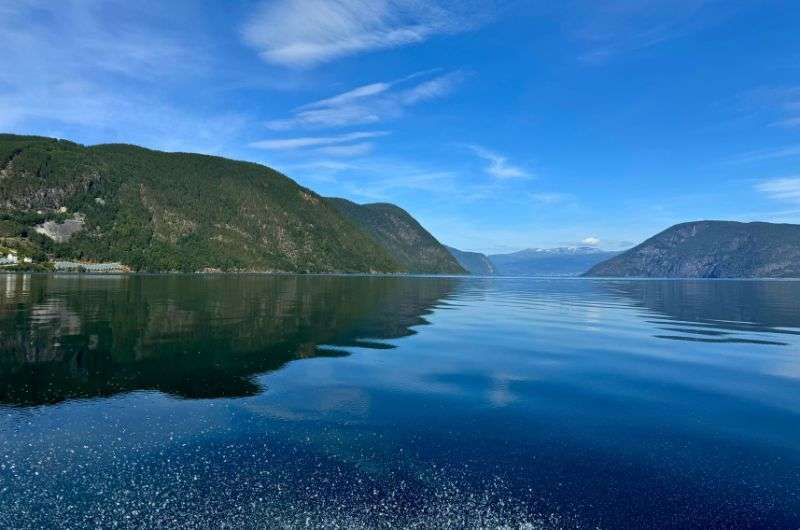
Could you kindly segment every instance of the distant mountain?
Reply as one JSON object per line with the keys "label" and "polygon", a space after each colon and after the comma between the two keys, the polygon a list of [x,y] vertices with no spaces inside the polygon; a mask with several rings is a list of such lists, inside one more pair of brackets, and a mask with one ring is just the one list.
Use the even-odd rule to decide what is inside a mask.
{"label": "distant mountain", "polygon": [[327,198],[326,201],[369,236],[382,248],[407,272],[425,274],[462,274],[466,272],[448,250],[426,230],[406,211],[392,204],[378,203],[360,205],[348,200],[337,198]]}
{"label": "distant mountain", "polygon": [[544,249],[538,248],[523,250],[515,253],[490,255],[489,258],[494,265],[497,274],[513,276],[579,276],[595,265],[619,253],[618,252],[606,251],[592,247],[582,246],[580,247],[564,247]]}
{"label": "distant mountain", "polygon": [[676,225],[660,233],[637,246],[594,267],[585,276],[620,277],[750,278],[755,277],[800,277],[800,225],[778,224],[759,222],[745,223],[725,221],[698,221]]}
{"label": "distant mountain", "polygon": [[306,272],[463,272],[452,256],[404,211],[391,205],[370,205],[363,208],[375,224],[354,222],[352,212],[363,207],[342,208],[272,169],[262,165],[197,154],[159,152],[131,145],[107,145],[87,146],[50,138],[0,134],[0,246],[18,251],[20,258],[32,257],[35,264],[49,260],[117,262],[136,271],[189,271],[214,270]]}
{"label": "distant mountain", "polygon": [[496,273],[495,267],[486,255],[476,252],[463,251],[447,246],[447,250],[452,254],[461,266],[473,275],[492,275]]}

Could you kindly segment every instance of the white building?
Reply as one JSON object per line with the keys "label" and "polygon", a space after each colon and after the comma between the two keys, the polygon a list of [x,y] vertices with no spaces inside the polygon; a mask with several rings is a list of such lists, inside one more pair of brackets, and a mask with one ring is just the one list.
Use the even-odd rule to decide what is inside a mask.
{"label": "white building", "polygon": [[13,265],[19,262],[16,251],[10,251],[4,256],[0,256],[0,265]]}

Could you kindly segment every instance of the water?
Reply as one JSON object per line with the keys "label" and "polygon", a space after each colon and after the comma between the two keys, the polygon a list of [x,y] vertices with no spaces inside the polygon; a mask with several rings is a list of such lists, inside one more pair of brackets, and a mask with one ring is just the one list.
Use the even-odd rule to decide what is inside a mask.
{"label": "water", "polygon": [[798,528],[800,516],[800,282],[674,281],[598,281],[533,279],[216,276],[105,277],[0,275],[0,528],[251,528],[323,527],[328,528]]}

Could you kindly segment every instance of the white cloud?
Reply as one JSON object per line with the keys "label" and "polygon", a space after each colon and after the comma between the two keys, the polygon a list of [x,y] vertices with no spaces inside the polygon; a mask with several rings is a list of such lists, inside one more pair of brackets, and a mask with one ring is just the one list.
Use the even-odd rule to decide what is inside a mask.
{"label": "white cloud", "polygon": [[301,109],[328,107],[336,107],[351,103],[357,100],[383,93],[390,89],[394,83],[388,82],[379,82],[361,86],[329,98],[310,103],[302,106]]}
{"label": "white cloud", "polygon": [[557,204],[562,204],[562,203],[574,200],[573,195],[554,192],[539,192],[537,193],[531,193],[529,198],[540,204],[548,205]]}
{"label": "white cloud", "polygon": [[329,160],[306,161],[296,164],[288,164],[281,167],[283,171],[301,179],[320,182],[336,182],[337,193],[358,197],[368,200],[395,200],[404,193],[424,193],[467,203],[496,198],[500,187],[498,183],[483,184],[465,183],[458,172],[452,170],[448,167],[429,166],[400,158],[365,157],[346,161]]}
{"label": "white cloud", "polygon": [[745,107],[748,111],[753,109],[757,112],[766,112],[769,116],[771,126],[792,128],[800,126],[800,87],[794,86],[764,86],[746,92],[741,98]]}
{"label": "white cloud", "polygon": [[730,163],[746,163],[777,159],[787,158],[800,156],[800,143],[779,148],[767,149],[752,151],[744,153],[729,160]]}
{"label": "white cloud", "polygon": [[318,149],[317,152],[324,155],[338,157],[354,157],[367,155],[374,150],[374,144],[370,142],[366,142],[349,145],[338,145],[323,147]]}
{"label": "white cloud", "polygon": [[100,137],[107,141],[126,141],[168,150],[192,150],[210,153],[222,150],[224,140],[243,128],[247,120],[244,116],[228,113],[215,114],[176,106],[163,98],[170,83],[192,81],[210,71],[202,35],[193,35],[190,41],[175,21],[183,18],[182,7],[169,3],[143,2],[70,0],[51,2],[44,0],[2,2],[0,13],[0,40],[4,61],[0,74],[0,125],[5,130],[68,137],[78,140]]}
{"label": "white cloud", "polygon": [[781,120],[774,123],[774,125],[791,128],[800,127],[800,116],[794,117]]}
{"label": "white cloud", "polygon": [[396,81],[381,82],[364,85],[334,96],[306,104],[296,109],[292,117],[268,121],[265,126],[273,130],[288,130],[296,128],[323,128],[373,124],[391,118],[399,117],[406,108],[419,103],[448,95],[464,77],[460,71],[440,75],[407,88],[402,88],[412,79],[429,74],[429,72],[418,73]]}
{"label": "white cloud", "polygon": [[597,246],[602,242],[599,238],[592,236],[583,239],[581,242],[583,245],[592,246]]}
{"label": "white cloud", "polygon": [[398,0],[273,0],[263,2],[244,27],[242,33],[245,42],[257,50],[262,59],[270,63],[293,67],[310,67],[351,55],[423,42],[435,35],[459,32],[470,29],[486,16],[475,13],[486,12],[477,2]]}
{"label": "white cloud", "polygon": [[249,146],[255,148],[280,151],[295,150],[313,147],[328,146],[338,144],[344,144],[358,140],[380,137],[389,134],[387,131],[372,131],[368,132],[357,132],[335,136],[317,137],[303,137],[284,139],[266,140],[250,143]]}
{"label": "white cloud", "polygon": [[407,106],[444,96],[450,93],[453,89],[460,81],[462,77],[461,72],[453,72],[421,83],[414,87],[400,94],[400,101]]}
{"label": "white cloud", "polygon": [[788,177],[768,180],[761,182],[756,185],[757,190],[765,194],[772,199],[796,203],[800,203],[800,177]]}
{"label": "white cloud", "polygon": [[317,128],[340,127],[372,124],[381,121],[381,116],[368,108],[360,106],[345,106],[343,107],[317,108],[306,110],[296,113],[293,117],[285,119],[271,120],[266,123],[267,128],[278,131],[289,130],[296,128]]}
{"label": "white cloud", "polygon": [[508,162],[507,158],[483,147],[476,145],[470,145],[469,148],[479,157],[489,162],[485,169],[488,174],[498,179],[529,178],[532,176],[523,169]]}
{"label": "white cloud", "polygon": [[644,1],[618,0],[609,0],[600,2],[590,2],[578,10],[564,4],[570,11],[565,25],[574,36],[585,44],[587,50],[582,58],[589,62],[601,63],[618,54],[647,48],[690,33],[696,30],[707,21],[700,16],[700,12],[710,4],[709,0],[648,0]]}

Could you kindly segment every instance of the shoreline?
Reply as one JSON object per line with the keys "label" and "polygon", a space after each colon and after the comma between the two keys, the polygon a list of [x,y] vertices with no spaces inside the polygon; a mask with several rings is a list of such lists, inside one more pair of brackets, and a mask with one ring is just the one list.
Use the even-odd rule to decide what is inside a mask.
{"label": "shoreline", "polygon": [[598,277],[576,276],[519,276],[497,275],[474,275],[411,273],[327,272],[297,272],[275,271],[197,271],[193,272],[175,271],[113,271],[106,272],[66,270],[16,270],[0,269],[0,275],[33,275],[111,277],[142,276],[194,276],[198,277],[221,276],[291,276],[314,277],[356,277],[379,278],[448,278],[471,279],[552,280],[575,281],[635,281],[639,282],[658,281],[669,281],[726,282],[730,281],[745,282],[793,282],[800,281],[799,277],[751,277],[729,278],[667,277]]}

